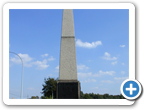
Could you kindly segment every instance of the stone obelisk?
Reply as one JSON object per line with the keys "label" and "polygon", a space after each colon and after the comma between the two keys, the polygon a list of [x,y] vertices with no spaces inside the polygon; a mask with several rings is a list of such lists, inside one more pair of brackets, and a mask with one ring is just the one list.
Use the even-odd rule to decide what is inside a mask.
{"label": "stone obelisk", "polygon": [[71,9],[64,9],[63,12],[62,25],[61,42],[60,59],[59,76],[59,80],[57,82],[57,98],[60,99],[76,99],[80,98],[80,84],[78,80],[77,79],[77,67],[76,58],[75,41],[74,25],[73,14],[73,10]]}

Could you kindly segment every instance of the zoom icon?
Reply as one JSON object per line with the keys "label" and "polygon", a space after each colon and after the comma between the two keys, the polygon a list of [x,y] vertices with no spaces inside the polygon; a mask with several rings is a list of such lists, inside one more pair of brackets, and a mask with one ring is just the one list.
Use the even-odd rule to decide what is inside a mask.
{"label": "zoom icon", "polygon": [[142,90],[141,85],[137,80],[128,79],[126,80],[122,83],[120,90],[121,88],[121,92],[122,94],[126,99],[133,100],[139,97],[141,93]]}

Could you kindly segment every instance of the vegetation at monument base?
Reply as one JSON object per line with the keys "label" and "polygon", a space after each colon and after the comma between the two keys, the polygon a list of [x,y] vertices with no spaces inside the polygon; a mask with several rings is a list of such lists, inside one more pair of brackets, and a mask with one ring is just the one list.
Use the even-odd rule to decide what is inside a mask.
{"label": "vegetation at monument base", "polygon": [[52,96],[49,97],[45,96],[47,97],[41,96],[40,98],[37,96],[31,96],[30,100],[31,99],[52,99]]}
{"label": "vegetation at monument base", "polygon": [[[42,92],[40,92],[44,95],[39,98],[43,99],[52,99],[52,91],[53,93],[53,99],[56,99],[56,89],[58,77],[57,79],[52,78],[48,77],[50,78],[45,79],[47,78],[44,79],[44,84],[42,84],[43,88],[42,87]],[[81,99],[125,99],[121,94],[119,95],[115,95],[103,94],[105,95],[90,93],[83,93],[81,90]],[[35,98],[35,96],[32,96],[31,99],[36,99],[39,97]]]}
{"label": "vegetation at monument base", "polygon": [[47,78],[44,79],[44,84],[42,84],[43,88],[42,87],[42,92],[40,92],[44,95],[40,98],[44,99],[51,98],[52,94],[54,99],[56,98],[56,89],[58,77],[57,79],[52,78],[48,77],[50,78],[45,79]]}
{"label": "vegetation at monument base", "polygon": [[126,99],[121,95],[113,95],[105,94],[103,95],[91,93],[87,94],[89,93],[85,93],[85,95],[81,90],[81,99]]}
{"label": "vegetation at monument base", "polygon": [[31,99],[39,99],[39,96],[31,96]]}

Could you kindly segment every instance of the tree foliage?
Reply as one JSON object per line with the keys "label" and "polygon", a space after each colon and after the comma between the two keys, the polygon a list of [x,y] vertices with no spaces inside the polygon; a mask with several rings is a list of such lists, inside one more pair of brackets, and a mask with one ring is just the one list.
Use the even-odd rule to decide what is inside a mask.
{"label": "tree foliage", "polygon": [[40,92],[44,95],[40,98],[44,99],[51,98],[53,93],[53,98],[56,98],[56,91],[57,81],[58,79],[51,78],[49,77],[50,78],[45,79],[47,78],[44,79],[44,84],[42,84],[43,88],[42,87],[42,92]]}
{"label": "tree foliage", "polygon": [[31,99],[39,99],[39,96],[31,96],[30,100]]}
{"label": "tree foliage", "polygon": [[86,93],[84,94],[81,90],[81,99],[126,99],[121,95],[123,94],[117,95],[111,95],[107,94],[107,93],[102,95],[98,94],[90,93]]}
{"label": "tree foliage", "polygon": [[42,96],[41,95],[41,99],[52,99],[52,96],[47,97],[46,95],[46,97]]}

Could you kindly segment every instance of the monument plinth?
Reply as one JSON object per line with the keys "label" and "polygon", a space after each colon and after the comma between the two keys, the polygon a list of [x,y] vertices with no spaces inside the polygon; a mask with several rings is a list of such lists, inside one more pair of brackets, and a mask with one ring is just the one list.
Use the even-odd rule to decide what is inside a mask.
{"label": "monument plinth", "polygon": [[60,99],[76,99],[80,98],[80,84],[78,80],[77,79],[77,69],[76,58],[75,41],[74,25],[73,16],[73,10],[71,9],[64,9],[63,12],[62,27],[61,42],[60,59],[59,75],[59,79],[57,83],[57,98]]}

